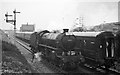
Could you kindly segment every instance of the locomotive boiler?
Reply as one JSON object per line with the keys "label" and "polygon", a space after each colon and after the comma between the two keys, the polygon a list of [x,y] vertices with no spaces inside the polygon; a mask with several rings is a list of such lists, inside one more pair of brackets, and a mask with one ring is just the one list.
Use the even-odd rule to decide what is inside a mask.
{"label": "locomotive boiler", "polygon": [[31,36],[30,41],[31,41],[31,45],[30,45],[35,52],[42,52],[43,56],[49,60],[51,60],[58,63],[56,64],[62,67],[62,68],[71,67],[73,68],[74,66],[74,69],[82,58],[81,54],[79,50],[75,49],[76,43],[76,36],[72,35],[74,34],[69,34],[68,31],[68,29],[64,29],[64,32],[62,33],[57,33],[46,31],[48,30],[33,33]]}

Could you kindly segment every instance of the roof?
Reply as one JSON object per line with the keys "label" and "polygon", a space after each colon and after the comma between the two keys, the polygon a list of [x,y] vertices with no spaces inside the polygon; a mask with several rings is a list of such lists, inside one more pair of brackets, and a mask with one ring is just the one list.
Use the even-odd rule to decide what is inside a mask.
{"label": "roof", "polygon": [[34,31],[35,27],[34,29],[34,25],[22,25],[20,29],[22,31]]}
{"label": "roof", "polygon": [[95,37],[101,33],[103,32],[74,32],[72,33],[76,36],[88,36]]}
{"label": "roof", "polygon": [[31,34],[35,32],[21,32],[17,31],[16,33],[20,33]]}

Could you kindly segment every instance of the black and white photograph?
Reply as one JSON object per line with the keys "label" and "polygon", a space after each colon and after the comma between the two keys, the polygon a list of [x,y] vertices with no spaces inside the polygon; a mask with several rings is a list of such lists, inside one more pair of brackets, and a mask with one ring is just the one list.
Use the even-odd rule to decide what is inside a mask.
{"label": "black and white photograph", "polygon": [[43,75],[45,74],[56,75],[104,75],[102,74],[109,75],[116,75],[120,74],[120,0],[0,0],[0,74],[3,75],[29,75]]}

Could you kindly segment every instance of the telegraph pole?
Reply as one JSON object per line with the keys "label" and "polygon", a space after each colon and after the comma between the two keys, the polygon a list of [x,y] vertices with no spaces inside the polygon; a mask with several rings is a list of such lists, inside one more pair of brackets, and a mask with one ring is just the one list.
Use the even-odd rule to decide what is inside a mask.
{"label": "telegraph pole", "polygon": [[79,20],[79,26],[80,24],[83,29],[84,24],[83,23],[83,19],[84,21],[83,17],[80,17]]}
{"label": "telegraph pole", "polygon": [[16,9],[13,11],[14,15],[14,25],[13,23],[14,27],[14,38],[16,34],[16,13],[20,13],[21,12],[17,12]]}

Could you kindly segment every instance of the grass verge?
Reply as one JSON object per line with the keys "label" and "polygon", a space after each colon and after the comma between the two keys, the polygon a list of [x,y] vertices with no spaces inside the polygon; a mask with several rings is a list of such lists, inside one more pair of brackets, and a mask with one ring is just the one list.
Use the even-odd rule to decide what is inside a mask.
{"label": "grass verge", "polygon": [[25,58],[17,48],[17,47],[10,43],[3,41],[2,42],[2,73],[5,75],[8,73],[11,73],[9,74],[14,73],[21,73],[21,75],[24,75],[26,73],[34,73],[35,72],[28,63],[26,59]]}

